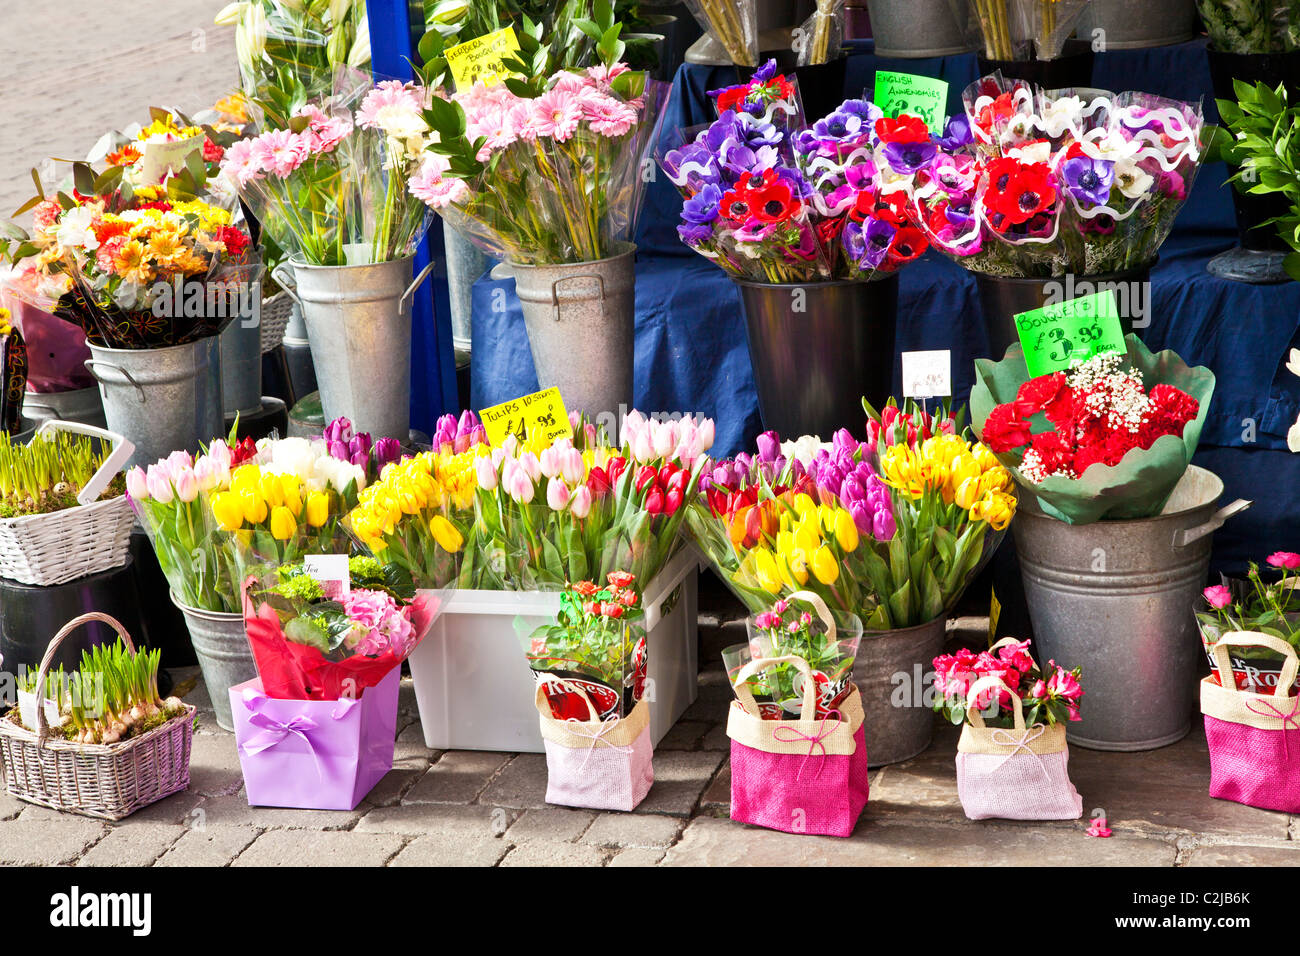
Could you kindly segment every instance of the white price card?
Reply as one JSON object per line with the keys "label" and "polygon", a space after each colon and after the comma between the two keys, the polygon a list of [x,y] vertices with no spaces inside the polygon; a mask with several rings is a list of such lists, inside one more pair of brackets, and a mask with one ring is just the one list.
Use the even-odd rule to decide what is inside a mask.
{"label": "white price card", "polygon": [[951,395],[951,350],[907,351],[901,354],[902,368],[903,393],[905,397],[926,399]]}
{"label": "white price card", "polygon": [[348,554],[319,554],[304,556],[304,571],[321,585],[326,598],[330,600],[338,600],[350,594],[350,581],[349,558]]}

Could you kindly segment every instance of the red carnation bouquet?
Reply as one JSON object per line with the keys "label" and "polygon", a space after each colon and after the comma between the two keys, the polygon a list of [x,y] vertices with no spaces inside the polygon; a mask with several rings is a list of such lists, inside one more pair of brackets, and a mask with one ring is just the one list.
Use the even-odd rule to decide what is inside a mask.
{"label": "red carnation bouquet", "polygon": [[1128,354],[1101,353],[1066,370],[1029,378],[1021,345],[1013,345],[1002,362],[976,360],[977,380],[971,398],[973,421],[979,437],[1035,498],[1044,512],[1071,523],[1085,523],[1103,518],[1140,518],[1158,514],[1187,468],[1196,447],[1214,385],[1213,373],[1202,367],[1190,368],[1170,350],[1153,356],[1135,336],[1128,335]]}

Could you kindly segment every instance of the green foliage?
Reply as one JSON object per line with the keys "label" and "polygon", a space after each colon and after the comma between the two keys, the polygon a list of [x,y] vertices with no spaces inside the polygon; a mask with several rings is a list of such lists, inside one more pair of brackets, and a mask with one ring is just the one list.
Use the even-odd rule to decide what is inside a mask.
{"label": "green foliage", "polygon": [[1269,220],[1263,225],[1275,225],[1280,237],[1293,250],[1284,261],[1288,274],[1300,281],[1300,106],[1290,105],[1284,82],[1275,89],[1262,82],[1252,85],[1236,79],[1234,89],[1237,100],[1216,100],[1227,134],[1216,136],[1213,142],[1218,158],[1237,168],[1229,180],[1238,191],[1255,195],[1281,193],[1289,206],[1287,213]]}
{"label": "green foliage", "polygon": [[1198,6],[1213,47],[1220,52],[1239,54],[1254,54],[1289,51],[1300,47],[1300,0],[1198,0]]}

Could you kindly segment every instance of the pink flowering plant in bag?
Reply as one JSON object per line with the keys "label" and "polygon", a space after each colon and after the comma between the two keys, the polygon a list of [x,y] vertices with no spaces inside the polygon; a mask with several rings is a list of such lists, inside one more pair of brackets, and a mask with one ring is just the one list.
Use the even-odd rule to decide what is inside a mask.
{"label": "pink flowering plant in bag", "polygon": [[[1283,639],[1269,634],[1245,631],[1224,634],[1212,648],[1218,671],[1201,681],[1201,703],[1211,764],[1210,796],[1255,807],[1291,813],[1300,812],[1300,701],[1295,685],[1300,662],[1294,647]],[[1275,687],[1269,692],[1259,693],[1238,689],[1235,681],[1222,682],[1219,676],[1231,672],[1230,654],[1259,649],[1267,649],[1285,659]]]}
{"label": "pink flowering plant in bag", "polygon": [[[1266,564],[1282,573],[1280,578],[1251,561],[1245,578],[1222,577],[1220,584],[1204,588],[1203,595],[1205,606],[1195,614],[1206,654],[1216,675],[1221,675],[1213,648],[1224,635],[1239,632],[1261,633],[1279,638],[1295,649],[1300,642],[1300,553],[1277,551],[1267,557]],[[1276,687],[1287,656],[1266,646],[1233,646],[1229,659],[1238,689],[1267,694]]]}
{"label": "pink flowering plant in bag", "polygon": [[1079,719],[1079,669],[1068,671],[1049,661],[1050,675],[1044,675],[1028,652],[1029,642],[1006,638],[978,656],[969,651],[935,658],[935,686],[941,697],[936,705],[953,723],[963,725],[956,760],[958,795],[969,819],[995,818],[1025,820],[1077,819],[1082,813],[1082,800],[1069,779],[1065,722]]}

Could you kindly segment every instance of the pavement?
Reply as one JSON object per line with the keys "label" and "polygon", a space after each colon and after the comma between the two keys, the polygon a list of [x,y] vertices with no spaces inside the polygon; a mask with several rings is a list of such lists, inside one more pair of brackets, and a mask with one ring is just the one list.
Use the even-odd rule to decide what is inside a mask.
{"label": "pavement", "polygon": [[[114,824],[48,810],[0,794],[0,864],[100,866],[583,866],[822,865],[1149,866],[1300,865],[1300,819],[1209,798],[1207,745],[1199,725],[1180,743],[1144,754],[1103,753],[1072,747],[1069,772],[1085,803],[1082,821],[1040,823],[966,820],[957,798],[955,772],[956,729],[937,722],[933,746],[914,760],[872,771],[868,804],[851,838],[787,835],[729,821],[730,774],[724,721],[731,694],[721,666],[720,649],[744,639],[743,622],[702,612],[699,698],[655,750],[653,788],[632,814],[551,807],[545,802],[546,770],[544,755],[430,750],[424,746],[410,678],[403,680],[394,768],[353,811],[252,808],[246,803],[233,735],[217,729],[202,679],[185,697],[200,709],[188,789]],[[987,632],[987,618],[961,618],[949,625],[953,643],[976,644]],[[1114,835],[1097,839],[1084,832],[1095,810],[1104,814]],[[198,673],[192,668],[172,673],[183,684]]]}

